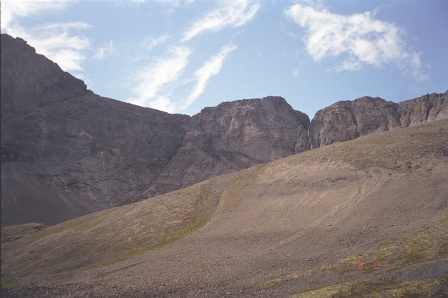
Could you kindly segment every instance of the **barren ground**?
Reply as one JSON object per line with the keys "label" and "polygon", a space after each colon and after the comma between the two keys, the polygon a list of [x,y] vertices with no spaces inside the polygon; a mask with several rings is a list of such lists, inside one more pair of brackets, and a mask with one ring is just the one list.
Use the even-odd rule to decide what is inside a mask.
{"label": "barren ground", "polygon": [[2,297],[253,297],[282,297],[293,295],[300,297],[402,297],[407,295],[443,297],[448,291],[448,122],[444,120],[424,125],[366,136],[352,141],[327,146],[232,174],[211,179],[188,188],[135,204],[103,211],[73,220],[33,233],[2,244]]}

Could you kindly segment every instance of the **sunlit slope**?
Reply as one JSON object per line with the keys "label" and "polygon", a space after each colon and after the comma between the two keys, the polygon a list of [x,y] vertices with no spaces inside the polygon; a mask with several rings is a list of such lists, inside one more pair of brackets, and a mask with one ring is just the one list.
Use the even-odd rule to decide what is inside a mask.
{"label": "sunlit slope", "polygon": [[49,292],[65,293],[60,287],[78,295],[147,295],[217,296],[225,294],[267,296],[282,296],[310,291],[309,295],[362,295],[363,289],[372,291],[371,283],[385,291],[412,291],[413,285],[428,294],[441,292],[448,275],[448,208],[448,120],[443,120],[424,125],[370,135],[351,141],[327,146],[232,174],[211,179],[191,187],[135,204],[107,210],[57,225],[2,245],[2,279],[6,276],[12,288],[9,293],[31,292],[34,285],[45,286]]}

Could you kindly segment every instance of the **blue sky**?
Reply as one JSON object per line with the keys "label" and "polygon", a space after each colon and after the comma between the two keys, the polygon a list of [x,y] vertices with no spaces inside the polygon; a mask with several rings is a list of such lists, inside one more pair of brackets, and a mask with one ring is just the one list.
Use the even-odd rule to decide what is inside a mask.
{"label": "blue sky", "polygon": [[193,115],[208,106],[215,106],[221,102],[274,95],[282,96],[296,109],[306,113],[312,118],[316,111],[340,100],[352,100],[362,96],[377,96],[397,102],[434,92],[445,92],[448,88],[448,0],[398,0],[394,1],[348,0],[335,1],[239,0],[224,1],[186,0],[83,1],[67,0],[1,0],[1,32],[24,39],[40,53],[55,61],[65,70],[85,81],[89,89],[100,95],[169,112]]}

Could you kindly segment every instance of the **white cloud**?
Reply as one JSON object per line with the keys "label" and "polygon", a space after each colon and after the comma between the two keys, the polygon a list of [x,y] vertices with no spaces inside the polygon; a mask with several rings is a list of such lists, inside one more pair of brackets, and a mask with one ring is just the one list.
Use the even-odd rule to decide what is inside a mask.
{"label": "white cloud", "polygon": [[176,113],[178,109],[176,104],[167,97],[160,95],[158,95],[150,100],[148,107],[163,111],[170,113]]}
{"label": "white cloud", "polygon": [[254,18],[260,7],[259,1],[245,0],[226,0],[222,6],[210,12],[195,22],[184,34],[182,41],[185,42],[190,40],[206,31],[212,31],[221,29],[227,26],[236,27],[242,26]]}
{"label": "white cloud", "polygon": [[[164,5],[177,6],[175,7],[180,6],[183,1],[179,0],[130,0],[133,2],[140,3],[149,2],[153,2],[158,3]],[[189,4],[193,2],[193,0],[185,0],[184,2],[187,4]]]}
{"label": "white cloud", "polygon": [[55,11],[63,9],[69,4],[75,1],[71,0],[1,0],[1,26],[2,30],[8,28],[15,19],[17,17],[26,17],[34,15],[38,15],[45,11]]}
{"label": "white cloud", "polygon": [[349,56],[335,69],[339,71],[346,70],[358,70],[365,64],[371,65],[378,68],[393,63],[404,71],[420,79],[424,79],[426,75],[423,70],[424,67],[420,59],[420,54],[407,49],[404,37],[404,30],[392,23],[381,21],[374,18],[375,14],[371,12],[360,13],[349,15],[333,14],[324,8],[294,4],[286,10],[286,15],[299,25],[307,30],[307,35],[305,39],[306,49],[315,61],[319,61],[326,57],[344,55]]}
{"label": "white cloud", "polygon": [[149,50],[150,50],[155,47],[164,43],[170,39],[170,36],[168,35],[164,35],[154,38],[148,38],[143,41],[142,44],[145,47]]}
{"label": "white cloud", "polygon": [[116,53],[116,49],[114,45],[113,41],[108,41],[110,42],[106,45],[102,47],[97,48],[94,53],[93,58],[97,60],[102,60],[109,56],[113,55]]}
{"label": "white cloud", "polygon": [[71,34],[71,30],[87,29],[91,27],[86,23],[82,22],[60,23],[49,24],[31,29],[25,29],[20,23],[21,18],[33,16],[38,16],[49,11],[55,11],[64,9],[74,1],[70,0],[2,0],[1,7],[1,12],[2,16],[1,21],[2,31],[9,34],[14,37],[20,37],[26,40],[29,44],[35,48],[37,52],[44,55],[58,64],[64,71],[83,71],[81,64],[87,57],[83,53],[90,45],[90,41],[84,37]]}
{"label": "white cloud", "polygon": [[132,91],[137,96],[129,101],[137,105],[155,108],[169,112],[173,112],[174,106],[172,102],[165,96],[159,93],[168,91],[162,88],[164,88],[177,81],[188,63],[188,58],[192,51],[187,47],[176,46],[170,49],[168,55],[157,59],[149,65],[142,68],[135,77],[136,86]]}
{"label": "white cloud", "polygon": [[186,5],[190,4],[194,2],[193,0],[132,0],[130,1],[136,3],[139,5],[143,3],[155,3],[159,5],[159,12],[165,15],[170,15],[174,13],[177,9],[184,5]]}
{"label": "white cloud", "polygon": [[197,82],[195,87],[186,100],[182,106],[182,110],[186,109],[190,105],[203,93],[206,87],[208,82],[211,77],[216,75],[220,72],[223,65],[224,59],[233,51],[238,47],[234,44],[223,47],[217,55],[213,56],[205,62],[203,66],[195,72],[195,78]]}
{"label": "white cloud", "polygon": [[[90,46],[90,41],[86,38],[81,36],[71,35],[67,28],[73,27],[75,24],[62,24],[61,28],[54,24],[46,27],[40,27],[30,30],[26,30],[20,26],[10,27],[7,33],[14,37],[20,37],[27,41],[32,46],[36,49],[36,51],[57,63],[64,71],[83,71],[81,64],[86,58],[85,54],[82,52]],[[80,29],[89,27],[84,24],[77,24]]]}

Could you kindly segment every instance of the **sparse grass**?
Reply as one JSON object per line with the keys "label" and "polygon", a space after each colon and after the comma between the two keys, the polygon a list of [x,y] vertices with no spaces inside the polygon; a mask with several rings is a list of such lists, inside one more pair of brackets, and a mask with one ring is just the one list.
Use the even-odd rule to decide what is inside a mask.
{"label": "sparse grass", "polygon": [[350,288],[350,284],[346,284],[342,285],[338,284],[337,285],[333,285],[318,289],[299,294],[291,295],[290,298],[314,298],[335,297],[335,295],[342,294],[347,294]]}
{"label": "sparse grass", "polygon": [[[290,274],[292,275],[287,275],[269,280],[256,288],[259,289],[268,289],[276,287],[282,285],[284,282],[298,279],[302,276],[299,274]],[[303,277],[306,277],[311,275],[312,273],[313,272],[309,270],[303,274]]]}
{"label": "sparse grass", "polygon": [[202,183],[185,189],[150,200],[131,205],[110,209],[63,223],[33,234],[16,241],[2,245],[2,269],[10,275],[21,277],[29,275],[35,277],[62,272],[66,273],[82,268],[92,268],[116,263],[160,248],[168,244],[185,237],[205,225],[217,207],[218,198],[209,185]]}
{"label": "sparse grass", "polygon": [[2,243],[5,242],[17,240],[22,238],[25,236],[33,234],[46,228],[46,225],[38,223],[30,223],[26,224],[13,226],[7,226],[1,227],[1,239]]}
{"label": "sparse grass", "polygon": [[141,245],[132,250],[119,255],[117,257],[109,259],[101,263],[96,265],[95,267],[104,265],[108,265],[123,261],[143,254],[147,252],[153,251],[161,248],[169,244],[185,237],[204,226],[208,221],[209,217],[206,216],[206,212],[205,208],[211,203],[212,198],[210,192],[203,206],[198,210],[198,214],[191,224],[185,226],[179,233],[169,234],[169,233],[163,238],[159,239],[158,243],[151,246],[147,246]]}
{"label": "sparse grass", "polygon": [[18,287],[20,284],[19,282],[12,279],[2,274],[1,277],[1,289],[9,289]]}
{"label": "sparse grass", "polygon": [[409,265],[416,264],[427,261],[440,259],[448,257],[448,251],[446,248],[448,244],[448,215],[446,217],[433,223],[427,224],[410,236],[405,238],[399,243],[386,243],[378,246],[379,253],[379,257],[386,258],[394,262],[394,268],[401,268]]}
{"label": "sparse grass", "polygon": [[397,245],[390,242],[388,242],[378,245],[377,249],[380,251],[380,256],[383,256],[381,257],[386,258],[390,256],[395,255],[397,254],[400,248],[401,247]]}
{"label": "sparse grass", "polygon": [[260,289],[267,289],[279,286],[280,285],[287,279],[280,277],[278,278],[272,279],[266,282],[258,287]]}
{"label": "sparse grass", "polygon": [[439,278],[437,279],[430,279],[421,281],[417,280],[398,282],[394,280],[385,280],[381,281],[365,280],[349,283],[337,284],[328,286],[297,294],[291,295],[290,298],[310,298],[319,297],[346,298],[365,297],[428,297],[429,295],[442,294],[443,286],[447,281],[445,278]]}
{"label": "sparse grass", "polygon": [[[338,260],[338,268],[334,264],[321,264],[316,270],[310,269],[302,273],[296,273],[295,276],[310,277],[316,272],[329,271],[339,272],[341,274],[357,271],[360,271],[365,274],[370,274],[381,269],[384,270],[384,263],[381,263],[380,268],[375,269],[374,262],[386,260],[390,266],[388,270],[399,269],[423,262],[436,260],[448,257],[448,253],[446,247],[448,243],[448,215],[446,217],[436,222],[425,225],[411,236],[405,238],[401,241],[395,243],[389,242],[378,245],[376,251],[367,252],[357,255],[352,255]],[[366,280],[356,283],[351,283],[337,284],[293,296],[291,297],[360,297],[366,295],[372,295],[366,297],[375,297],[375,293],[373,290],[379,286],[382,291],[394,289],[387,293],[387,297],[404,297],[408,294],[424,295],[424,294],[439,288],[440,284],[443,279],[435,279],[428,281],[412,281],[399,283],[395,281],[372,281]],[[272,279],[259,286],[260,290],[279,286],[291,279],[292,274]],[[361,271],[357,266],[360,261],[364,264]],[[402,296],[398,293],[404,293]]]}
{"label": "sparse grass", "polygon": [[230,211],[237,207],[241,202],[243,198],[241,192],[248,187],[254,184],[256,180],[264,170],[264,165],[259,165],[236,173],[230,177],[229,186],[227,190],[223,194],[220,200],[219,209],[221,211]]}

